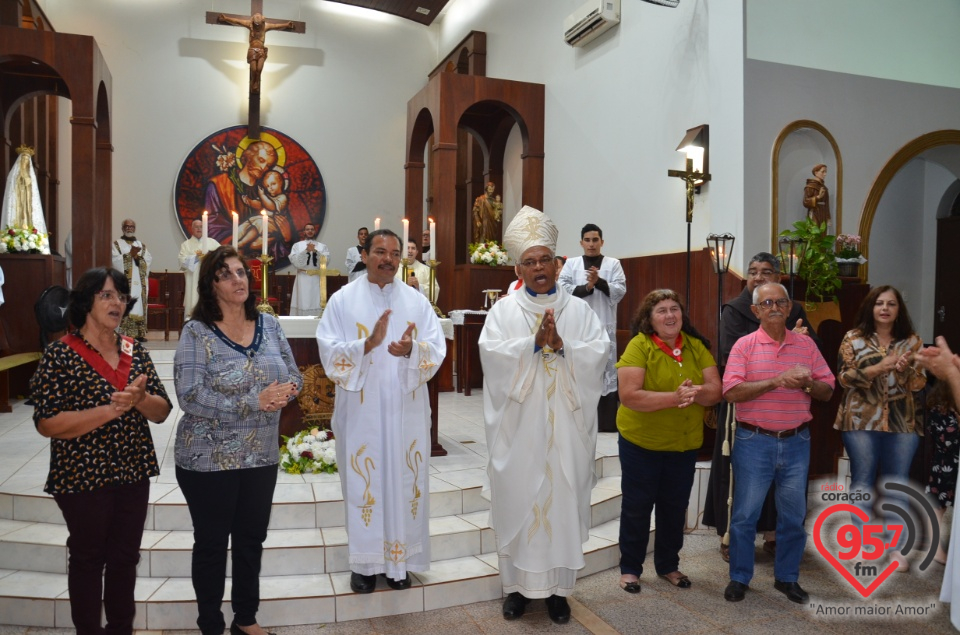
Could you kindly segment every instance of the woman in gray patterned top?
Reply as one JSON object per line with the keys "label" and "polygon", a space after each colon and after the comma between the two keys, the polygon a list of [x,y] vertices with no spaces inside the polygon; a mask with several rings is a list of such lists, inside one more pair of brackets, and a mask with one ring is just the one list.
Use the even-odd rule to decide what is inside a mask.
{"label": "woman in gray patterned top", "polygon": [[250,291],[251,275],[244,261],[232,247],[223,246],[203,257],[198,276],[199,300],[182,334],[175,358],[175,387],[183,415],[178,424],[175,446],[176,478],[188,505],[194,527],[192,576],[199,612],[197,623],[204,635],[220,635],[226,626],[221,607],[224,592],[227,549],[232,536],[232,635],[265,635],[265,631],[257,624],[260,562],[278,473],[280,409],[298,394],[303,382],[288,343],[275,317],[258,313]]}

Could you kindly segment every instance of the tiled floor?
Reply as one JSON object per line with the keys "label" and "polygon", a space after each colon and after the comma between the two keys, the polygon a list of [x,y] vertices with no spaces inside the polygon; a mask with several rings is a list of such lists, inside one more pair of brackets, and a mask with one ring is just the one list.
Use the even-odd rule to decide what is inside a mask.
{"label": "tiled floor", "polygon": [[[279,518],[266,543],[260,621],[266,625],[284,623],[278,618],[292,610],[311,625],[270,628],[279,635],[316,635],[469,633],[776,633],[952,633],[948,607],[937,600],[944,568],[936,565],[921,573],[915,564],[910,574],[895,574],[866,601],[824,561],[809,539],[800,581],[811,595],[810,605],[794,605],[773,589],[772,557],[758,549],[756,573],[746,600],[735,605],[722,600],[729,570],[717,552],[718,539],[712,530],[692,529],[681,555],[681,568],[694,582],[693,589],[680,590],[648,573],[641,578],[643,592],[637,596],[624,593],[617,587],[618,569],[608,568],[579,580],[573,598],[573,620],[563,627],[550,623],[542,601],[532,602],[524,619],[507,623],[500,615],[499,586],[492,530],[487,523],[486,503],[479,495],[486,459],[480,408],[480,391],[468,398],[454,394],[440,395],[441,441],[451,454],[431,463],[431,532],[440,550],[467,556],[436,560],[430,572],[418,574],[415,588],[404,592],[383,591],[366,597],[348,593],[343,548],[342,507],[336,478],[328,475],[297,477],[284,475]],[[41,497],[12,497],[11,493],[39,494],[47,467],[46,441],[33,431],[29,408],[17,403],[13,413],[0,416],[0,536],[30,535],[21,548],[6,551],[0,591],[14,584],[19,598],[50,595],[50,584],[63,586],[55,594],[65,598],[65,536],[58,510]],[[149,554],[137,586],[137,601],[170,599],[170,605],[157,601],[148,607],[151,619],[183,618],[179,600],[192,594],[188,578],[148,577],[182,572],[189,567],[189,523],[173,478],[171,435],[176,411],[167,424],[153,427],[163,470],[150,495],[155,509],[143,542]],[[618,514],[619,472],[614,435],[601,435],[598,464],[602,477],[593,496],[595,522]],[[17,599],[14,604],[0,600],[0,635],[69,634],[73,629],[2,625],[10,614],[43,611],[35,600]],[[287,606],[281,601],[267,601],[288,593],[278,575],[292,567],[303,568],[297,583],[309,587],[319,598],[308,605]],[[609,522],[596,525],[590,541],[609,545],[617,540],[617,524]],[[696,526],[706,480],[696,479],[688,524]],[[311,560],[310,546],[324,545],[327,561]],[[61,598],[56,605],[57,620],[68,619],[69,604]],[[853,613],[869,609],[887,609],[890,615],[874,618]],[[307,503],[315,508],[310,518],[301,517],[297,508]],[[923,616],[896,615],[897,610],[923,610]],[[477,537],[461,538],[465,528],[478,528]],[[28,570],[12,575],[13,566]]]}

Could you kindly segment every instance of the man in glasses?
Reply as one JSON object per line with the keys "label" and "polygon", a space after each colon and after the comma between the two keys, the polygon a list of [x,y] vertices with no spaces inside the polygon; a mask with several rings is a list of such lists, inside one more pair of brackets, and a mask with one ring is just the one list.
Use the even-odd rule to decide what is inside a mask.
{"label": "man in glasses", "polygon": [[146,299],[148,288],[149,269],[152,261],[152,256],[144,245],[136,236],[136,223],[131,219],[124,219],[121,226],[122,232],[121,238],[113,242],[112,257],[112,266],[125,274],[130,284],[130,298],[136,302],[129,312],[123,319],[119,327],[121,334],[134,338],[141,342],[145,341],[148,333]]}
{"label": "man in glasses", "polygon": [[501,582],[506,596],[502,611],[505,619],[521,618],[530,599],[546,599],[548,614],[555,623],[569,622],[570,608],[566,598],[572,593],[578,570],[584,567],[582,545],[588,538],[590,523],[590,493],[596,481],[594,463],[597,429],[597,408],[611,343],[598,317],[584,301],[570,295],[556,281],[555,248],[558,228],[539,210],[524,206],[504,232],[504,245],[519,263],[524,287],[496,303],[488,315],[478,343],[484,372],[484,415],[490,462],[487,469],[490,485],[492,526],[496,532]]}
{"label": "man in glasses", "polygon": [[[752,309],[753,301],[752,296],[757,287],[768,282],[780,282],[779,262],[775,256],[766,252],[758,252],[749,262],[746,277],[746,286],[741,294],[724,305],[721,318],[717,361],[721,376],[732,348],[737,340],[756,331],[760,326],[760,320]],[[729,454],[723,455],[724,440],[728,438],[727,422],[734,419],[727,413],[733,406],[722,400],[718,409],[717,432],[703,518],[704,524],[714,527],[721,538],[720,553],[725,561],[729,561],[729,529],[730,463]],[[764,534],[763,550],[774,556],[776,549],[775,529],[776,524],[775,485],[772,484],[758,519],[757,531]],[[819,340],[812,328],[807,328],[808,319],[801,302],[793,302],[786,318],[786,327],[794,332],[810,335],[819,346]]]}
{"label": "man in glasses", "polygon": [[799,567],[806,541],[805,521],[810,445],[811,398],[827,402],[833,394],[835,379],[813,340],[787,329],[786,321],[791,305],[786,289],[778,283],[767,283],[754,289],[752,311],[761,323],[758,331],[739,339],[730,351],[723,378],[723,394],[727,401],[737,404],[736,430],[732,452],[734,494],[730,525],[730,581],[723,596],[730,602],[743,600],[753,575],[755,535],[758,517],[771,483],[776,483],[776,501],[778,516],[776,531],[777,545],[774,568],[775,588],[793,602],[804,605],[810,599],[798,583]]}

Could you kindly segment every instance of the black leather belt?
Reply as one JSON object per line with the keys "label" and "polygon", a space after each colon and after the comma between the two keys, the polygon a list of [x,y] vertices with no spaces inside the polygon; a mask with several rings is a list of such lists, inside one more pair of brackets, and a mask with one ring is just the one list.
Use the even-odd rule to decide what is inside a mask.
{"label": "black leather belt", "polygon": [[738,427],[767,436],[781,439],[790,437],[808,428],[808,422],[805,422],[794,428],[776,431],[756,426],[746,422],[737,421]]}

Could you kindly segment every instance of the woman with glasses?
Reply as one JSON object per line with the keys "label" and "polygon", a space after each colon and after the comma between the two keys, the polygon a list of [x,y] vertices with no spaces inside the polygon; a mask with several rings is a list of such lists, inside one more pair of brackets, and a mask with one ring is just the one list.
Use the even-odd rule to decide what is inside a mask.
{"label": "woman with glasses", "polygon": [[232,635],[262,635],[266,632],[257,624],[260,562],[278,473],[280,409],[298,394],[303,382],[288,343],[276,317],[258,313],[250,290],[251,272],[233,247],[223,246],[203,256],[198,275],[198,301],[182,334],[174,362],[176,391],[183,414],[176,431],[175,454],[177,480],[188,505],[194,527],[192,576],[199,612],[197,623],[204,635],[220,635],[226,626],[221,606],[224,593],[228,543],[232,553]]}
{"label": "woman with glasses", "polygon": [[[742,292],[724,305],[721,316],[717,362],[721,376],[734,343],[739,339],[758,330],[760,326],[759,318],[752,312],[753,292],[758,286],[771,282],[779,282],[781,277],[778,259],[768,252],[759,252],[751,258],[746,275],[746,284]],[[721,399],[717,414],[717,430],[704,510],[703,523],[716,528],[717,534],[721,537],[720,550],[722,559],[729,561],[729,501],[732,495],[730,484],[730,455],[722,452],[728,435],[727,422],[734,420],[728,411],[734,407]],[[771,484],[758,521],[757,531],[764,535],[763,551],[774,556],[776,549],[775,534],[777,514],[775,503],[775,485]],[[808,319],[801,302],[793,302],[786,321],[786,327],[795,332],[810,335],[819,346],[819,341],[813,329],[807,329]]]}
{"label": "woman with glasses", "polygon": [[[884,285],[873,288],[860,306],[856,327],[844,335],[838,355],[838,380],[845,390],[834,428],[842,431],[842,440],[850,460],[851,492],[870,492],[872,500],[858,505],[874,522],[873,505],[879,495],[909,501],[893,492],[878,492],[873,489],[879,475],[881,481],[906,483],[913,458],[923,432],[922,421],[918,420],[913,393],[925,387],[926,375],[916,363],[916,355],[922,347],[922,339],[916,334],[900,292],[892,286]],[[899,550],[892,552],[898,571],[905,572],[910,566]],[[854,513],[852,522],[861,529],[864,522]],[[903,548],[908,532],[903,532],[896,548]],[[889,522],[901,524],[895,516]]]}
{"label": "woman with glasses", "polygon": [[148,421],[164,422],[172,407],[147,351],[132,338],[117,335],[117,329],[130,308],[127,277],[115,269],[97,268],[83,273],[69,296],[68,317],[75,330],[47,347],[31,382],[35,426],[42,435],[50,438],[50,466],[44,490],[52,495],[62,512],[68,529],[68,583],[72,620],[79,635],[102,633],[101,612],[105,613],[107,631],[131,633],[135,614],[134,591],[141,541],[148,507],[149,479],[160,474]]}
{"label": "woman with glasses", "polygon": [[702,446],[704,409],[719,402],[721,391],[720,376],[707,341],[690,323],[676,292],[666,289],[652,291],[644,298],[632,322],[633,337],[617,365],[621,404],[617,416],[621,468],[622,506],[620,525],[621,572],[620,587],[630,593],[640,593],[639,577],[642,572],[649,538],[651,513],[655,508],[656,528],[654,563],[657,574],[676,587],[687,588],[692,586],[690,579],[679,570],[679,552],[682,547],[686,512],[694,477],[697,451]]}

